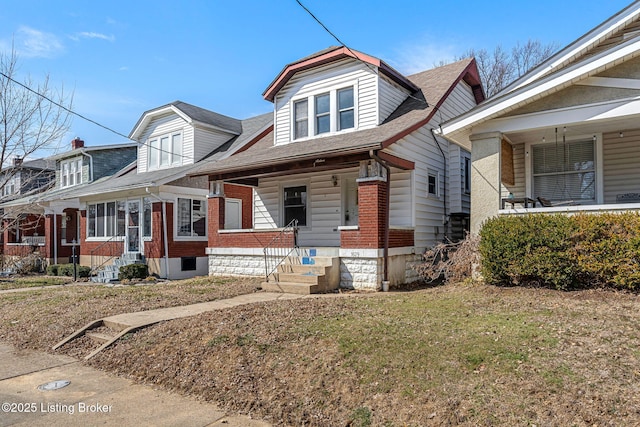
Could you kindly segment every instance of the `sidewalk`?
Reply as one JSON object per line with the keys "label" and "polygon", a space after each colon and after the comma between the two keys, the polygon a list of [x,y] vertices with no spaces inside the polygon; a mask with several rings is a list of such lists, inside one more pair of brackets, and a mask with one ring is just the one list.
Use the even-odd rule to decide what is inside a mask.
{"label": "sidewalk", "polygon": [[[54,426],[61,425],[75,427],[96,425],[113,426],[183,426],[268,427],[269,423],[240,416],[228,416],[212,404],[200,402],[194,399],[136,384],[129,380],[113,376],[82,364],[77,360],[67,356],[31,351],[14,350],[10,345],[0,344],[0,426]],[[71,381],[69,385],[58,390],[40,391],[37,386],[59,380]]]}

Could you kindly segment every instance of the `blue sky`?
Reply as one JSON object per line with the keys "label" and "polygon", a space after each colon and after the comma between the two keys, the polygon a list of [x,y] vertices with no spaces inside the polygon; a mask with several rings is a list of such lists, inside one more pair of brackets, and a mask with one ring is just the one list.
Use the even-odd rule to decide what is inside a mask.
{"label": "blue sky", "polygon": [[[178,99],[205,108],[240,119],[271,111],[272,105],[262,99],[262,92],[286,64],[338,43],[327,33],[293,0],[279,0],[83,1],[21,0],[3,2],[0,14],[0,51],[10,50],[12,41],[20,56],[20,75],[29,74],[36,82],[48,74],[52,84],[74,93],[74,110],[127,136],[143,112]],[[630,0],[524,1],[334,0],[302,0],[306,6],[350,47],[380,58],[405,74],[431,68],[441,60],[451,60],[471,48],[493,49],[497,44],[507,48],[530,39],[565,46],[629,4]],[[61,143],[64,150],[73,136],[80,136],[89,146],[123,142],[127,140],[75,117],[69,133]]]}

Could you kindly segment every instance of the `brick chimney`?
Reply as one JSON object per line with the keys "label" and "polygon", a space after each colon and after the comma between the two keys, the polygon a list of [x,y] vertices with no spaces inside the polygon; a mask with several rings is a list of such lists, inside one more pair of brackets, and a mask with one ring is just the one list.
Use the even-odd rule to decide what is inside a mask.
{"label": "brick chimney", "polygon": [[18,167],[21,166],[23,162],[23,158],[18,157],[14,157],[13,161],[13,165],[14,167]]}
{"label": "brick chimney", "polygon": [[85,141],[81,140],[78,136],[71,141],[71,145],[72,149],[73,150],[84,147],[84,142]]}

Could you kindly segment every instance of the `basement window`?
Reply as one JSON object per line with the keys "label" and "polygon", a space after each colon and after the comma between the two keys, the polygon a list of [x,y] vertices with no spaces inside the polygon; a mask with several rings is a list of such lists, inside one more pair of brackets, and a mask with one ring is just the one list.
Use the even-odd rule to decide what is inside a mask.
{"label": "basement window", "polygon": [[196,269],[196,257],[181,257],[181,271],[195,271]]}

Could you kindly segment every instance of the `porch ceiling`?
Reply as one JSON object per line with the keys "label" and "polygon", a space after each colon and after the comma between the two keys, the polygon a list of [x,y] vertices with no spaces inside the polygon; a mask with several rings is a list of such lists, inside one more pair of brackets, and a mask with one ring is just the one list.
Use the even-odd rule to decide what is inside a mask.
{"label": "porch ceiling", "polygon": [[[561,138],[566,125],[566,137],[579,136],[612,132],[618,132],[633,129],[637,129],[640,118],[640,114],[636,116],[629,116],[622,118],[588,122],[560,124],[557,125],[559,138]],[[556,126],[549,126],[549,127],[508,132],[504,133],[513,144],[528,142],[538,142],[545,138],[547,142],[553,141],[555,137],[555,130]]]}

